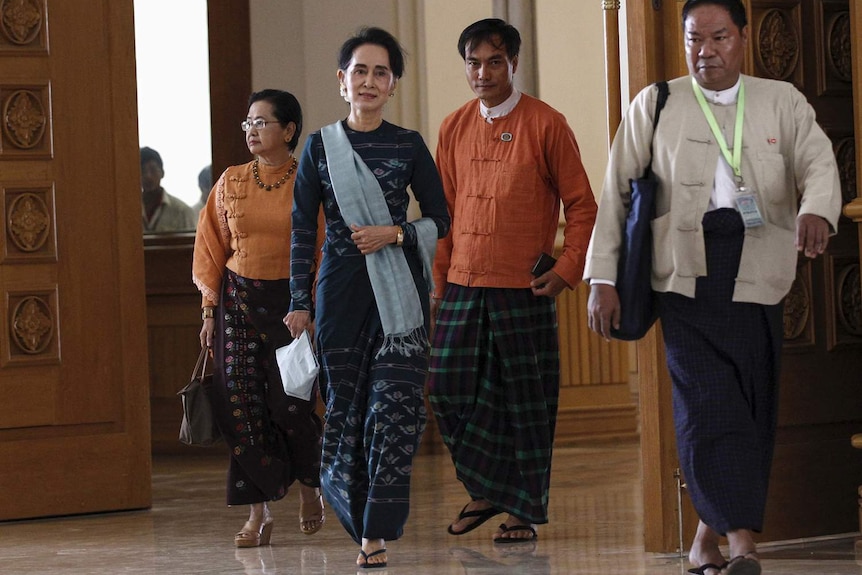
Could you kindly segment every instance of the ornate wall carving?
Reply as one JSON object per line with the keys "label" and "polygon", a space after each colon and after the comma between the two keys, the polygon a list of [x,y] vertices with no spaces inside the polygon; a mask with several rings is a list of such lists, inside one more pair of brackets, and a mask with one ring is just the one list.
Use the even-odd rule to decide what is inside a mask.
{"label": "ornate wall carving", "polygon": [[2,123],[0,129],[0,157],[50,158],[52,153],[50,88],[47,83],[43,85],[0,85],[0,105],[2,105]]}
{"label": "ornate wall carving", "polygon": [[851,202],[857,198],[856,161],[855,139],[851,136],[840,139],[835,145],[835,155],[838,166],[841,183],[842,197],[842,204],[846,204]]}
{"label": "ornate wall carving", "polygon": [[5,240],[0,258],[0,263],[41,263],[47,261],[56,261],[56,230],[54,222],[54,198],[53,189],[49,184],[41,185],[27,185],[13,186],[0,184],[0,197],[4,216],[0,226]]}
{"label": "ornate wall carving", "polygon": [[3,349],[2,365],[58,363],[59,359],[57,295],[57,290],[55,286],[37,287],[32,289],[6,292],[8,326],[4,329],[9,335]]}
{"label": "ornate wall carving", "polygon": [[841,325],[849,334],[862,337],[862,291],[860,291],[860,264],[853,264],[845,267],[839,272],[837,283],[837,301],[839,305],[838,314]]}
{"label": "ornate wall carving", "polygon": [[783,80],[787,80],[796,68],[799,56],[800,44],[798,33],[788,12],[776,9],[766,11],[759,23],[757,35],[755,39],[756,52],[761,68],[772,78]]}
{"label": "ornate wall carving", "polygon": [[812,305],[809,266],[804,265],[797,269],[797,276],[788,294],[785,299],[783,329],[785,342],[792,342],[796,344],[807,344],[812,343],[812,334],[810,329],[811,321],[811,311]]}
{"label": "ornate wall carving", "polygon": [[0,0],[0,52],[13,52],[17,54],[29,52],[47,52],[46,13],[45,0]]}
{"label": "ornate wall carving", "polygon": [[840,255],[828,255],[826,259],[827,289],[831,296],[827,303],[829,307],[827,311],[827,349],[832,350],[849,346],[856,347],[862,346],[862,281],[860,281],[860,266],[858,256],[839,250]]}
{"label": "ornate wall carving", "polygon": [[11,333],[13,337],[13,342],[22,353],[29,354],[37,354],[42,352],[47,348],[51,341],[53,333],[53,315],[48,302],[37,296],[23,297],[12,310],[11,317]]}
{"label": "ornate wall carving", "polygon": [[851,37],[851,33],[849,12],[843,11],[833,14],[828,24],[826,44],[828,55],[827,62],[832,72],[841,80],[848,83],[852,82]]}
{"label": "ornate wall carving", "polygon": [[851,21],[846,3],[826,0],[818,0],[817,7],[819,12],[818,16],[822,22],[822,36],[817,38],[819,44],[817,52],[820,62],[818,68],[820,73],[818,90],[820,95],[841,96],[850,96],[852,89]]}
{"label": "ornate wall carving", "polygon": [[[48,62],[47,0],[0,0],[0,59],[12,60],[24,56],[32,65],[17,68],[20,72],[0,78],[0,237],[0,264],[8,269],[0,277],[18,278],[17,266],[57,263],[55,203],[53,183],[44,183],[44,169],[31,160],[51,160],[53,155],[52,113],[50,83],[45,76]],[[3,286],[3,307],[0,317],[5,336],[0,339],[0,366],[59,362],[57,284],[30,285],[15,281]]]}
{"label": "ornate wall carving", "polygon": [[755,76],[777,79],[791,82],[799,87],[803,85],[802,64],[803,39],[801,32],[801,13],[800,2],[782,2],[780,6],[752,7],[751,30],[755,70]]}

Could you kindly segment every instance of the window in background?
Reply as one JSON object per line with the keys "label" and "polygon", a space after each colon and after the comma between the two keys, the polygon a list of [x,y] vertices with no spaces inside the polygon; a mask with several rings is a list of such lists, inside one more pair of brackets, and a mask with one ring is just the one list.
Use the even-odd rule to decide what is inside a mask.
{"label": "window in background", "polygon": [[134,0],[137,71],[139,140],[141,147],[148,146],[159,152],[163,161],[165,175],[161,186],[169,193],[193,206],[200,198],[198,175],[202,169],[211,163],[211,139],[207,13],[207,0]]}

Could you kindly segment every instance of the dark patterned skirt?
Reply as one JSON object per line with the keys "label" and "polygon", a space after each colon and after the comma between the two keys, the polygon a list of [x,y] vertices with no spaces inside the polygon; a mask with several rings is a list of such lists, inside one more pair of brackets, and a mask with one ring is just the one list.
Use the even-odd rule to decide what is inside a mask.
{"label": "dark patterned skirt", "polygon": [[680,464],[692,503],[702,521],[719,533],[737,529],[761,531],[775,437],[783,304],[769,306],[731,301],[744,239],[744,226],[738,213],[730,208],[707,212],[703,220],[708,275],[697,279],[695,299],[668,292],[659,296],[660,315],[673,389],[673,408]]}
{"label": "dark patterned skirt", "polygon": [[[326,407],[322,459],[321,482],[324,498],[354,541],[361,544],[362,538],[392,540],[400,538],[409,514],[411,467],[426,424],[424,390],[428,361],[426,353],[412,354],[387,353],[378,357],[384,338],[381,321],[363,257],[327,254],[323,259],[317,291],[317,346],[321,367],[321,384]],[[415,254],[405,250],[414,283],[402,289],[418,289],[427,324],[429,309],[427,285],[422,278],[421,262]]]}
{"label": "dark patterned skirt", "polygon": [[473,499],[484,499],[500,510],[532,523],[546,523],[552,452],[559,396],[560,372],[555,299],[534,296],[529,289],[473,288],[449,284],[439,310],[431,353],[429,388],[430,400],[442,435],[454,462],[457,476]]}
{"label": "dark patterned skirt", "polygon": [[320,452],[322,423],[315,412],[316,388],[309,402],[284,394],[274,350],[292,341],[290,333],[282,321],[288,310],[290,302],[289,280],[251,280],[226,270],[221,299],[216,315],[214,351],[215,361],[214,382],[210,394],[218,426],[230,449],[230,460],[227,482],[227,505],[251,504],[283,498],[294,479],[310,487],[319,487]]}

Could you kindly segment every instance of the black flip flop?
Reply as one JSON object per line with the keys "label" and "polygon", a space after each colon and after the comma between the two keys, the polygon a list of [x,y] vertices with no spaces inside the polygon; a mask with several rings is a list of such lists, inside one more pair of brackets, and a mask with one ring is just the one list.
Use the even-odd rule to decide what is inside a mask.
{"label": "black flip flop", "polygon": [[464,530],[458,531],[454,531],[451,524],[447,527],[447,531],[449,534],[458,536],[470,532],[501,512],[492,507],[480,510],[466,511],[469,504],[468,502],[459,514],[458,520],[475,517],[477,519],[468,525]]}
{"label": "black flip flop", "polygon": [[528,537],[498,537],[492,540],[496,544],[508,544],[537,541],[538,537],[536,530],[530,525],[516,525],[509,527],[504,523],[500,525],[501,532],[505,533],[509,531],[529,531],[532,535]]}
{"label": "black flip flop", "polygon": [[362,569],[372,569],[383,568],[387,567],[387,562],[368,563],[368,559],[377,555],[388,552],[386,548],[382,548],[377,550],[370,553],[367,553],[360,549],[360,554],[366,562],[358,566]]}

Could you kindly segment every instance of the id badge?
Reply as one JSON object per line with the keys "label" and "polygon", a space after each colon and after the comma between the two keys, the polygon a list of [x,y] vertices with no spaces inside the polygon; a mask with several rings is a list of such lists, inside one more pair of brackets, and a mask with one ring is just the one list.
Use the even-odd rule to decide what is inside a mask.
{"label": "id badge", "polygon": [[751,228],[763,225],[764,221],[757,204],[754,191],[746,187],[738,187],[735,200],[737,208],[742,217],[744,224],[746,228]]}

